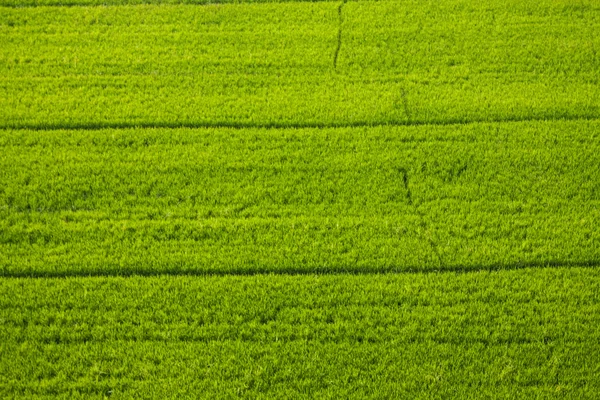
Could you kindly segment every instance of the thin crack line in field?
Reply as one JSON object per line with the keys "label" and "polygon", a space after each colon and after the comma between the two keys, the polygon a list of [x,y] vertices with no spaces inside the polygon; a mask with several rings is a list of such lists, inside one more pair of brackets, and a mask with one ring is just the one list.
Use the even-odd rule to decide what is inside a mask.
{"label": "thin crack line in field", "polygon": [[402,87],[401,90],[401,96],[405,113],[407,118],[407,123],[410,123],[412,119],[412,117],[409,109],[406,91],[404,87]]}
{"label": "thin crack line in field", "polygon": [[244,276],[273,275],[292,276],[353,275],[357,276],[364,275],[403,275],[426,274],[452,274],[487,273],[507,271],[515,271],[527,269],[554,269],[575,268],[598,269],[600,265],[600,260],[591,260],[578,262],[568,261],[531,262],[505,264],[489,264],[466,266],[446,266],[442,268],[403,267],[398,269],[390,268],[383,269],[374,267],[370,268],[361,267],[360,269],[331,269],[327,268],[317,269],[288,268],[277,270],[272,269],[238,270],[233,269],[226,271],[211,270],[197,271],[190,270],[186,271],[162,271],[126,270],[117,272],[97,271],[34,272],[8,272],[0,273],[0,279],[30,279],[63,278],[122,277],[185,276],[215,277],[226,276]]}
{"label": "thin crack line in field", "polygon": [[438,261],[440,268],[444,269],[444,263],[438,248],[438,244],[432,239],[430,230],[426,221],[425,215],[414,203],[411,189],[410,188],[410,184],[409,175],[407,169],[403,168],[398,168],[399,173],[402,175],[403,184],[406,191],[407,195],[406,194],[408,204],[413,207],[415,211],[419,217],[420,221],[420,226],[424,232],[424,237],[427,241],[432,249],[432,250]]}
{"label": "thin crack line in field", "polygon": [[336,48],[334,53],[333,64],[333,68],[336,69],[340,50],[341,49],[342,41],[342,36],[343,14],[343,10],[345,3],[346,5],[347,0],[343,0],[341,4],[339,5],[338,10],[338,26],[337,43]]}

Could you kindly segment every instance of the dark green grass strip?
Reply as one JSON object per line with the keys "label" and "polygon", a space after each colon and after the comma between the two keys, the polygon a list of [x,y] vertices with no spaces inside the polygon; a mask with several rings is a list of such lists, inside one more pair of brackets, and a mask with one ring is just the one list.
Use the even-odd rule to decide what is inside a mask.
{"label": "dark green grass strip", "polygon": [[600,269],[560,268],[449,274],[381,275],[371,277],[328,275],[289,276],[267,275],[248,277],[129,277],[49,279],[0,279],[0,395],[5,398],[70,397],[100,398],[106,396],[145,398],[483,398],[597,398],[600,392]]}

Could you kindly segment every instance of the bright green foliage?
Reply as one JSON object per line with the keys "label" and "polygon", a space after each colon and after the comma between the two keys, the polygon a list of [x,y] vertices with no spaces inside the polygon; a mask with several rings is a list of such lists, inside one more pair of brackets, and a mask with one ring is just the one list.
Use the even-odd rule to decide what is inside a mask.
{"label": "bright green foliage", "polygon": [[160,129],[80,131],[2,131],[0,145],[4,156],[1,162],[0,190],[0,261],[5,275],[189,272],[244,273],[263,272],[390,271],[511,267],[516,265],[593,264],[600,262],[600,151],[598,122],[526,122],[444,126],[314,129]]}
{"label": "bright green foliage", "polygon": [[51,6],[104,6],[149,5],[175,5],[180,4],[202,6],[219,7],[223,5],[233,4],[238,5],[258,3],[272,3],[315,2],[338,1],[336,0],[0,0],[0,7],[13,7],[17,8],[26,7]]}
{"label": "bright green foliage", "polygon": [[600,320],[600,271],[574,268],[464,273],[351,276],[162,277],[38,279],[9,279],[0,281],[0,350],[0,394],[19,394],[25,397],[63,395],[103,396],[111,393],[118,397],[154,398],[190,396],[208,398],[282,398],[313,397],[336,398],[592,398],[599,392]]}
{"label": "bright green foliage", "polygon": [[[0,16],[0,126],[24,127],[181,126],[229,125],[256,126],[321,126],[384,123],[399,124],[599,117],[600,92],[599,83],[600,10],[595,2],[535,1],[449,1],[351,2],[344,5],[340,16],[337,3],[296,3],[207,6],[143,6],[4,9]],[[339,45],[336,68],[333,62]]]}
{"label": "bright green foliage", "polygon": [[600,399],[600,5],[595,0],[437,0],[296,2],[179,0],[0,0],[0,398],[400,398],[527,398]]}

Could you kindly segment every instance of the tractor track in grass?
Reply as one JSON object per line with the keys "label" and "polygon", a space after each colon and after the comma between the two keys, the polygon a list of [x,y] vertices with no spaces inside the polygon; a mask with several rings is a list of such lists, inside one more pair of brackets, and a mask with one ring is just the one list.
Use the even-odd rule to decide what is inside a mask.
{"label": "tractor track in grass", "polygon": [[0,272],[0,279],[21,279],[25,278],[34,279],[87,277],[137,277],[174,276],[196,276],[200,277],[221,276],[324,276],[328,275],[349,276],[402,275],[429,274],[464,274],[486,272],[495,272],[534,269],[592,268],[600,268],[600,260],[588,260],[579,262],[571,261],[527,262],[523,263],[462,266],[447,266],[437,269],[410,268],[396,269],[366,268],[341,270],[343,269],[334,270],[326,268],[309,270],[305,269],[285,269],[277,270],[267,269],[241,270],[231,269],[226,271],[222,270],[206,270],[202,271],[182,270],[161,271],[137,270],[125,270],[116,272],[106,271],[75,271],[53,272]]}
{"label": "tractor track in grass", "polygon": [[134,129],[179,129],[184,128],[199,129],[322,129],[343,128],[425,126],[461,126],[476,124],[489,124],[523,122],[553,122],[576,121],[600,121],[600,116],[594,115],[582,115],[577,116],[545,117],[512,117],[483,119],[453,119],[434,121],[360,121],[344,123],[340,122],[300,122],[296,123],[276,122],[255,123],[247,122],[147,122],[69,123],[41,123],[8,124],[0,126],[0,130],[22,130],[41,131],[74,130]]}

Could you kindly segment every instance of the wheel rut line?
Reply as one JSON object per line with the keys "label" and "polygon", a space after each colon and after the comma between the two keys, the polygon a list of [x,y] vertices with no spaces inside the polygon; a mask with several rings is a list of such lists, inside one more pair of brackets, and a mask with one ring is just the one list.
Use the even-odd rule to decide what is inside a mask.
{"label": "wheel rut line", "polygon": [[403,275],[462,274],[490,272],[515,271],[529,269],[569,269],[578,268],[595,269],[600,268],[600,260],[589,260],[580,262],[566,261],[532,262],[505,264],[493,264],[466,266],[445,266],[441,268],[424,269],[417,267],[405,267],[401,269],[362,268],[361,270],[346,269],[342,270],[320,269],[309,270],[297,268],[290,268],[278,270],[258,269],[252,271],[244,270],[238,270],[220,271],[216,270],[196,271],[122,271],[118,272],[94,271],[38,272],[34,273],[20,272],[5,272],[0,275],[0,279],[37,279],[60,278],[88,278],[135,277],[186,276],[190,277],[265,276],[352,276]]}
{"label": "wheel rut line", "polygon": [[141,123],[129,122],[101,123],[45,124],[17,124],[0,126],[0,130],[26,130],[37,131],[76,130],[89,131],[109,129],[237,129],[317,129],[387,127],[436,126],[465,126],[477,124],[517,123],[524,122],[554,122],[577,121],[600,121],[600,116],[572,116],[552,118],[544,117],[518,117],[491,119],[479,119],[465,120],[453,119],[442,121],[360,121],[345,123],[315,123],[311,122],[289,123],[282,122],[262,123],[238,122],[204,122],[200,123],[190,122]]}

